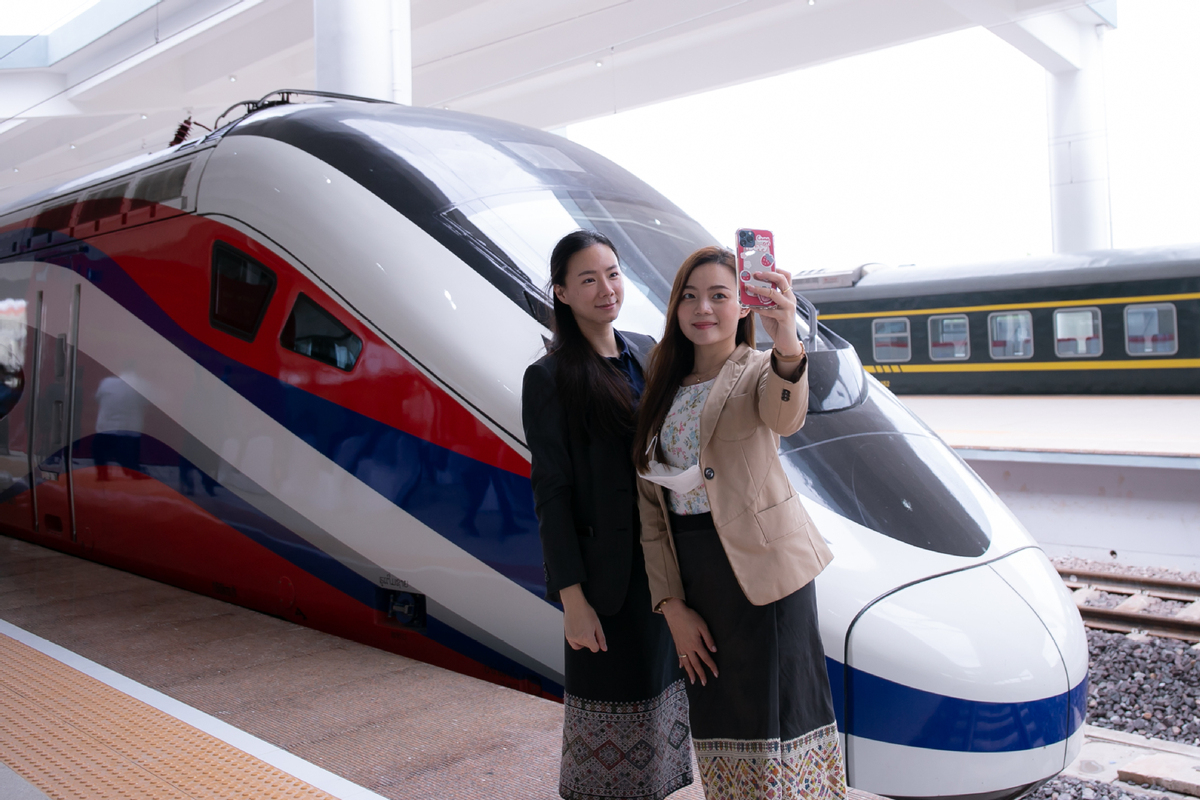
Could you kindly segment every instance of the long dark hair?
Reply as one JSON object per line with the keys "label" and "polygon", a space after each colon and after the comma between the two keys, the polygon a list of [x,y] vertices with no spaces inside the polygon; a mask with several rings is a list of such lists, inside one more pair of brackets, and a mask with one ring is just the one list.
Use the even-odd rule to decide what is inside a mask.
{"label": "long dark hair", "polygon": [[597,352],[582,333],[571,307],[559,299],[553,287],[566,285],[569,261],[576,254],[595,245],[603,245],[617,255],[617,250],[609,238],[596,231],[581,229],[565,235],[554,247],[550,260],[551,282],[550,292],[553,298],[552,337],[547,350],[557,356],[556,382],[560,397],[571,424],[579,426],[584,432],[626,436],[633,431],[633,396],[627,381],[608,361]]}
{"label": "long dark hair", "polygon": [[[698,250],[689,255],[677,271],[670,294],[663,337],[649,357],[645,378],[646,384],[639,407],[633,453],[635,467],[640,471],[646,471],[650,459],[649,446],[661,428],[682,381],[694,368],[694,345],[682,332],[678,318],[678,312],[684,288],[694,270],[709,263],[717,263],[730,269],[736,277],[737,272],[735,256],[730,250],[716,246],[709,246]],[[755,322],[751,313],[739,320],[735,340],[737,344],[755,345]],[[662,459],[661,448],[656,446],[656,459]]]}

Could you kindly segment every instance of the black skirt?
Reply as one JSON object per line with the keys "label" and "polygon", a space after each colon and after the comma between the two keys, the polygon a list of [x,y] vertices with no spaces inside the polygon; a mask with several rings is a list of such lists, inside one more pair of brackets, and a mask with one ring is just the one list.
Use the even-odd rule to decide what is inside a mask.
{"label": "black skirt", "polygon": [[705,620],[717,648],[714,657],[720,676],[687,686],[692,736],[707,800],[842,798],[845,794],[844,768],[818,624],[814,583],[764,607],[751,604],[738,584],[710,515],[672,516],[671,523],[687,604]]}
{"label": "black skirt", "polygon": [[647,798],[658,800],[693,781],[686,692],[670,632],[662,615],[653,613],[641,545],[634,539],[630,582],[623,606],[614,615],[598,615],[609,649],[598,652],[572,649],[565,641],[565,680],[563,749],[560,776],[560,795],[568,800]]}

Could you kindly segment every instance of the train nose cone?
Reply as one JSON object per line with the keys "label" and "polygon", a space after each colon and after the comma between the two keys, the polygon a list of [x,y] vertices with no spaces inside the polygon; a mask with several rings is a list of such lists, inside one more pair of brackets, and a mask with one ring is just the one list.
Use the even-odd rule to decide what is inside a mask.
{"label": "train nose cone", "polygon": [[849,780],[858,788],[892,796],[974,795],[1004,796],[996,787],[1022,788],[1058,773],[1078,751],[1086,692],[1087,646],[1080,618],[1069,595],[1041,550],[1027,549],[988,564],[917,583],[884,597],[861,614],[849,633],[846,667],[839,682],[845,689],[844,727]]}

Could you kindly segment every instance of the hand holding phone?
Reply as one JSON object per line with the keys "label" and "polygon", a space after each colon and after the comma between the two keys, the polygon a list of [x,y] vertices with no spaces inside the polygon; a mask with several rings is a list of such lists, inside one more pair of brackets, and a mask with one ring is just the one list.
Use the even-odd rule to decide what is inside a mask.
{"label": "hand holding phone", "polygon": [[762,288],[774,288],[771,282],[753,279],[754,272],[774,272],[776,268],[772,231],[757,229],[738,229],[737,234],[736,258],[737,263],[739,301],[742,307],[757,308],[767,308],[775,306],[774,301],[747,290],[746,286],[754,286]]}

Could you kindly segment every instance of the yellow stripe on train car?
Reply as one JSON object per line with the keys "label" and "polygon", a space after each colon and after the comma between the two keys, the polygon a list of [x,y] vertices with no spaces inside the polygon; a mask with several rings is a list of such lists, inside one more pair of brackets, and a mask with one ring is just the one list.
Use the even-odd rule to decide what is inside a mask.
{"label": "yellow stripe on train car", "polygon": [[1200,299],[1200,293],[1182,293],[1176,294],[1060,301],[1042,301],[1030,303],[1013,303],[988,305],[919,309],[823,314],[819,317],[822,322],[843,319],[937,315],[986,311],[1023,310],[1038,308],[1058,308],[1120,304],[1135,304]]}
{"label": "yellow stripe on train car", "polygon": [[1086,360],[1055,362],[1013,362],[979,363],[881,365],[863,365],[866,371],[873,374],[889,372],[918,373],[1056,371],[1105,370],[1157,369],[1200,369],[1200,359],[1150,359],[1146,360],[1112,360],[1106,361]]}

